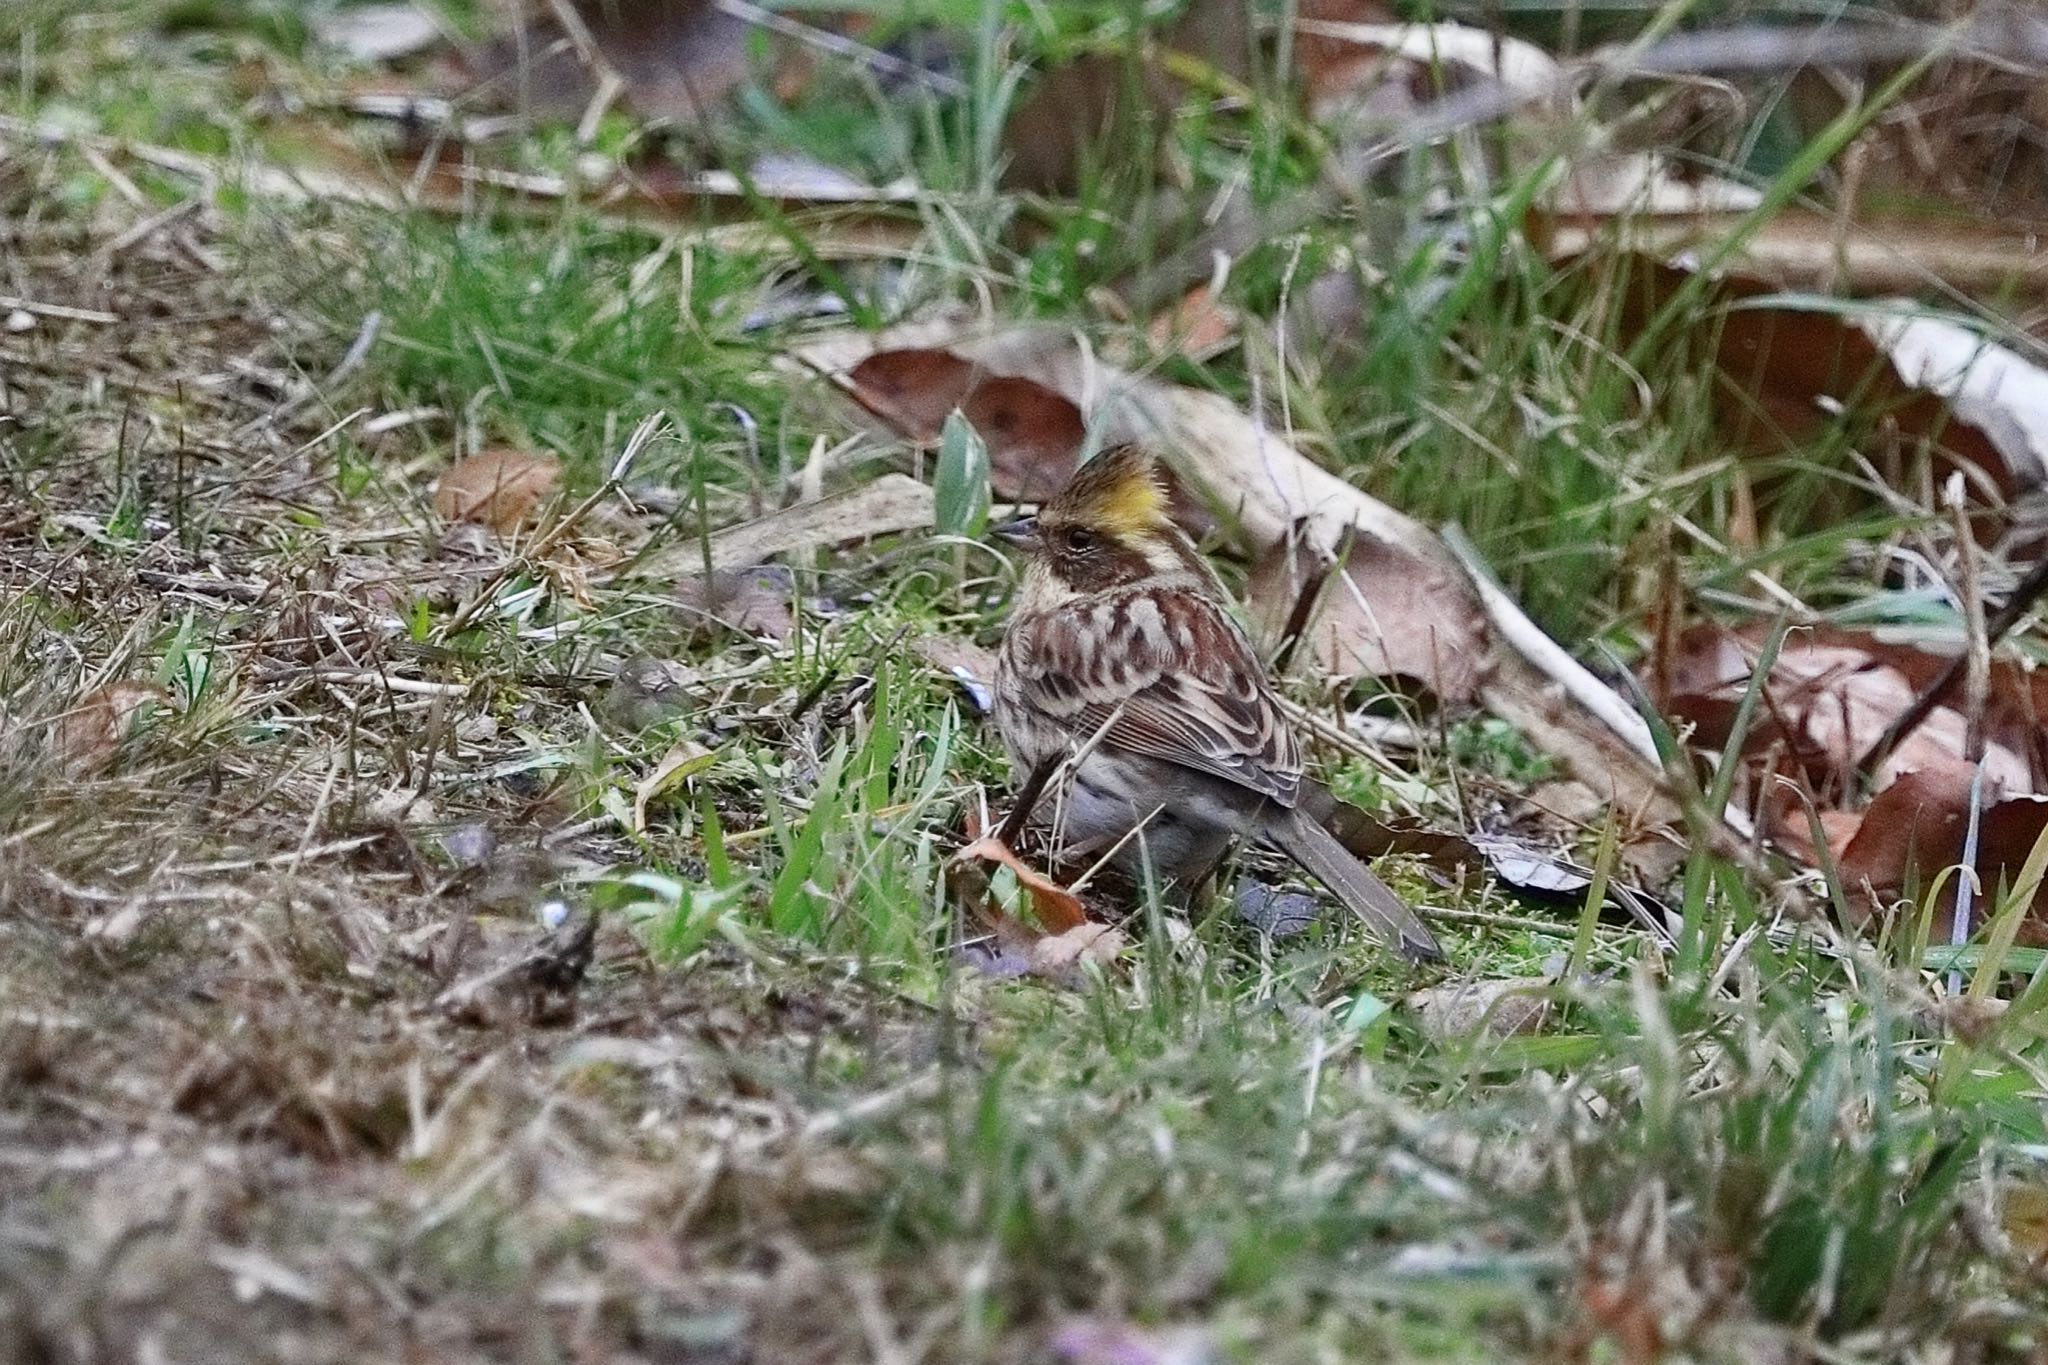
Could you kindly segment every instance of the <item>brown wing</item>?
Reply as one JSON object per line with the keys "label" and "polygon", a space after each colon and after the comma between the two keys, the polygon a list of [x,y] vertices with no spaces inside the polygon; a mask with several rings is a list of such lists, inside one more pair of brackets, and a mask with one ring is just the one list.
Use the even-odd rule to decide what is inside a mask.
{"label": "brown wing", "polygon": [[1266,683],[1263,666],[1238,627],[1215,602],[1187,588],[1136,588],[1087,602],[1063,606],[1021,626],[1008,643],[1005,661],[1026,703],[1067,730],[1072,743],[1085,743],[1100,732],[1100,743],[1218,775],[1291,808],[1300,789],[1301,761],[1297,744]]}

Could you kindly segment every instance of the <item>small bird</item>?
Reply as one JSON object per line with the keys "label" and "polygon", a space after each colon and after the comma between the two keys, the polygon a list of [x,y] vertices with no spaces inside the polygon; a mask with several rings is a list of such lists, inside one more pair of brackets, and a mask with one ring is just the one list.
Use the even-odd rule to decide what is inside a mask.
{"label": "small bird", "polygon": [[1066,767],[1047,793],[1055,848],[1067,857],[1112,855],[1121,871],[1193,887],[1209,875],[1238,837],[1255,837],[1284,852],[1338,896],[1372,931],[1410,960],[1440,960],[1443,952],[1428,927],[1304,809],[1328,803],[1328,793],[1303,775],[1300,749],[1250,641],[1225,607],[1225,591],[1203,556],[1169,518],[1167,493],[1155,458],[1127,444],[1096,456],[1038,516],[1000,529],[1029,553],[1016,604],[998,655],[994,712],[1003,740],[1030,803],[1058,764]]}

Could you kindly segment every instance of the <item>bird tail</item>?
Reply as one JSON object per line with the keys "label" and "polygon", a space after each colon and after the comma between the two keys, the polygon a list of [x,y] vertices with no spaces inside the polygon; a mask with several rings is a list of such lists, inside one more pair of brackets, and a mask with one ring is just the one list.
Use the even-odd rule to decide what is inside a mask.
{"label": "bird tail", "polygon": [[1275,811],[1262,832],[1267,839],[1333,892],[1372,932],[1411,962],[1441,961],[1445,955],[1433,933],[1393,891],[1306,812],[1299,810]]}

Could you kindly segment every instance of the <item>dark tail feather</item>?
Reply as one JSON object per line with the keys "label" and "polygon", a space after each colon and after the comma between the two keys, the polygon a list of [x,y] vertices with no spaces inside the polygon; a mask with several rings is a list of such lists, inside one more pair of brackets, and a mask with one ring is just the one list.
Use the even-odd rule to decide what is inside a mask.
{"label": "dark tail feather", "polygon": [[1368,929],[1411,962],[1441,961],[1445,955],[1432,932],[1385,884],[1309,815],[1297,809],[1277,814],[1263,831],[1266,838],[1322,883],[1365,923]]}

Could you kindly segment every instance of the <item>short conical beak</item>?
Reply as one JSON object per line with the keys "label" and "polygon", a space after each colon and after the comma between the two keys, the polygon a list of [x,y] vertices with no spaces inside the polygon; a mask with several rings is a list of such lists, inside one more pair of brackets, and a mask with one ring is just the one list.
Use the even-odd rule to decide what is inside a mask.
{"label": "short conical beak", "polygon": [[1021,548],[1029,548],[1036,544],[1038,530],[1036,517],[1024,517],[996,526],[992,530],[993,534],[1006,541]]}

